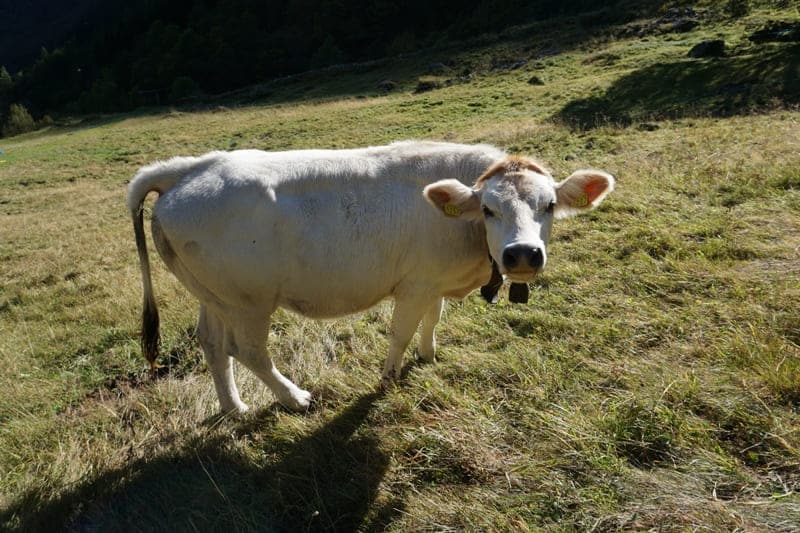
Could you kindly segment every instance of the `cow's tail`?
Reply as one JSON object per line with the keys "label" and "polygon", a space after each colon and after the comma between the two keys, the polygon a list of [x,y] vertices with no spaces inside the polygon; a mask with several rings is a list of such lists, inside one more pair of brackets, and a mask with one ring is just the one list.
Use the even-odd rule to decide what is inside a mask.
{"label": "cow's tail", "polygon": [[202,158],[181,157],[158,163],[142,168],[128,185],[128,206],[131,213],[141,272],[143,288],[143,304],[141,338],[142,353],[150,363],[153,369],[157,368],[156,360],[158,356],[160,343],[158,310],[153,291],[143,218],[143,205],[146,195],[152,191],[163,194],[176,184],[180,179],[209,160],[209,155]]}

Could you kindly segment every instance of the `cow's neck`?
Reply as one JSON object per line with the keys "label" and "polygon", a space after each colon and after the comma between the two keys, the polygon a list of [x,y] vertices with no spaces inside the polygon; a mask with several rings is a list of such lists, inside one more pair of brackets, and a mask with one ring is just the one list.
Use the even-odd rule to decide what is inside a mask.
{"label": "cow's neck", "polygon": [[488,283],[492,275],[491,261],[486,241],[485,228],[481,222],[464,226],[464,230],[460,238],[453,243],[453,260],[451,264],[455,268],[456,263],[458,273],[450,278],[451,285],[446,292],[445,296],[459,298],[463,298],[472,291]]}

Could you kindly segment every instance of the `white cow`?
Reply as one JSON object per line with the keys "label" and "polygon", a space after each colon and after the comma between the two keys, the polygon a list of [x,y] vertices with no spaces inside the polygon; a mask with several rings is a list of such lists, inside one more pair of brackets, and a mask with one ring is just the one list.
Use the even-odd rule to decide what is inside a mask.
{"label": "white cow", "polygon": [[602,171],[580,170],[558,184],[536,161],[510,156],[492,146],[408,141],[384,146],[350,150],[308,150],[269,153],[255,150],[214,152],[198,157],[178,157],[143,168],[128,186],[128,205],[132,214],[144,289],[142,341],[145,356],[154,364],[158,351],[158,316],[152,288],[142,213],[144,199],[151,190],[159,193],[151,218],[155,246],[169,269],[201,302],[197,332],[223,411],[246,411],[234,381],[231,356],[236,358],[263,380],[285,407],[305,411],[312,397],[276,370],[265,348],[271,315],[279,306],[313,318],[335,317],[367,309],[387,297],[395,298],[389,350],[382,376],[383,385],[398,377],[405,349],[421,321],[422,327],[418,350],[421,360],[433,361],[435,349],[434,328],[440,318],[444,297],[461,298],[485,283],[498,271],[514,282],[527,283],[546,265],[546,248],[553,220],[595,208],[613,188],[614,178]]}

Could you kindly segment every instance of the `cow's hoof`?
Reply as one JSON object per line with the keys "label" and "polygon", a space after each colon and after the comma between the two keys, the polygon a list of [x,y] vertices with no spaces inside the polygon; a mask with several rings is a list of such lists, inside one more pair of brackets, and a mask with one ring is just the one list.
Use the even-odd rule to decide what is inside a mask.
{"label": "cow's hoof", "polygon": [[394,378],[390,376],[382,376],[380,384],[380,388],[383,392],[384,391],[388,390],[395,382]]}
{"label": "cow's hoof", "polygon": [[307,411],[311,403],[312,397],[311,393],[302,389],[297,389],[287,398],[281,400],[281,403],[287,408],[293,411],[302,412]]}
{"label": "cow's hoof", "polygon": [[429,338],[421,338],[417,348],[418,359],[426,363],[434,362],[436,349],[436,338],[432,336]]}
{"label": "cow's hoof", "polygon": [[239,417],[243,415],[248,412],[249,408],[246,404],[240,402],[234,405],[221,408],[221,415],[228,417]]}
{"label": "cow's hoof", "polygon": [[420,348],[417,353],[419,360],[425,363],[433,363],[435,360],[435,349],[429,350],[425,350]]}

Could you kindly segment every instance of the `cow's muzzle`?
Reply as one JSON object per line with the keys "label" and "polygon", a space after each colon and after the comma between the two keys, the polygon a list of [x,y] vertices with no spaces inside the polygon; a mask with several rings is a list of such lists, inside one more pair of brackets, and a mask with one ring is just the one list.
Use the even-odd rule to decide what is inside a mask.
{"label": "cow's muzzle", "polygon": [[534,245],[524,244],[514,244],[506,247],[503,251],[502,258],[502,262],[507,274],[513,277],[531,277],[544,267],[545,259],[543,248]]}

